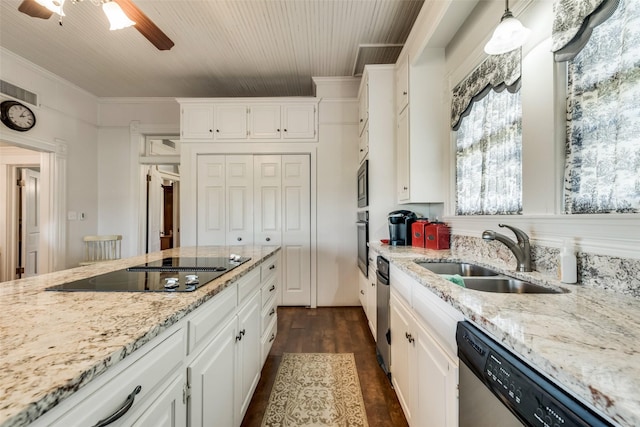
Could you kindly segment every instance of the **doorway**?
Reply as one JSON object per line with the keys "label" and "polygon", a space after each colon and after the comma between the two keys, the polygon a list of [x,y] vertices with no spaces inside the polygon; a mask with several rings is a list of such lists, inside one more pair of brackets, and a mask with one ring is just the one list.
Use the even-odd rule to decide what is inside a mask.
{"label": "doorway", "polygon": [[0,224],[5,224],[0,229],[0,281],[7,281],[36,275],[45,272],[48,267],[42,253],[41,226],[42,214],[47,215],[47,210],[42,208],[43,188],[47,197],[45,188],[41,184],[41,166],[44,153],[0,142]]}

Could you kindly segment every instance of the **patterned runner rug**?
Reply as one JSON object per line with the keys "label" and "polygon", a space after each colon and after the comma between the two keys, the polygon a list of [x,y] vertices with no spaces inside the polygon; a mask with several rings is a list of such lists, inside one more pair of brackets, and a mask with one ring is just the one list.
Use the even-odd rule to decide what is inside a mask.
{"label": "patterned runner rug", "polygon": [[353,353],[284,353],[262,422],[262,427],[324,426],[349,427],[368,427],[364,404]]}

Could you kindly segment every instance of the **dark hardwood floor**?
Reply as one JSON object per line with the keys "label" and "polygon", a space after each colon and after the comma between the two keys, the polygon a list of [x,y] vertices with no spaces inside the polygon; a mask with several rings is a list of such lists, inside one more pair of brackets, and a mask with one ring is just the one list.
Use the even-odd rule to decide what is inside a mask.
{"label": "dark hardwood floor", "polygon": [[377,363],[375,346],[375,342],[368,327],[365,315],[361,307],[338,307],[311,309],[294,307],[279,307],[278,312],[278,333],[266,362],[263,368],[261,378],[243,421],[242,427],[259,427],[262,419],[283,353],[309,353],[318,352],[341,353],[354,353],[368,419],[369,427],[401,427],[408,426],[400,405],[390,383]]}

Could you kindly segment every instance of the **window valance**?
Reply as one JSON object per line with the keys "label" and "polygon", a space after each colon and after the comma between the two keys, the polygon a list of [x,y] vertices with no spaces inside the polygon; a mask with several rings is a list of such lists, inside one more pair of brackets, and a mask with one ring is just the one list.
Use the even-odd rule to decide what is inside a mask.
{"label": "window valance", "polygon": [[552,49],[556,63],[573,59],[586,44],[591,36],[593,29],[609,18],[615,12],[620,0],[554,0],[553,7]]}
{"label": "window valance", "polygon": [[493,89],[497,92],[501,92],[506,88],[511,94],[516,92],[520,89],[521,66],[521,48],[501,55],[492,55],[488,57],[458,85],[453,90],[451,117],[451,126],[454,131],[459,128],[461,119],[469,114],[473,102],[479,101]]}

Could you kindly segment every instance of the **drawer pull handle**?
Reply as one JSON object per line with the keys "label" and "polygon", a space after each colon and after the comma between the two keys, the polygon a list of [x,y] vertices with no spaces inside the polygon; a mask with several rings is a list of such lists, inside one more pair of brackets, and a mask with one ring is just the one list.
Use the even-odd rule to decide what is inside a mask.
{"label": "drawer pull handle", "polygon": [[246,333],[246,329],[242,329],[240,332],[240,335],[241,337],[245,335]]}
{"label": "drawer pull handle", "polygon": [[363,290],[360,290],[360,292],[362,295],[366,295],[365,294]]}
{"label": "drawer pull handle", "polygon": [[113,423],[123,416],[130,409],[134,403],[135,397],[141,390],[142,386],[137,385],[130,395],[129,394],[122,406],[116,410],[113,414],[104,419],[99,421],[94,427],[103,427]]}
{"label": "drawer pull handle", "polygon": [[276,334],[272,333],[270,338],[269,341],[270,342],[274,341],[275,337],[275,335]]}
{"label": "drawer pull handle", "polygon": [[275,290],[275,285],[273,285],[269,288],[269,292],[271,292]]}
{"label": "drawer pull handle", "polygon": [[270,266],[269,269],[270,270],[272,270],[276,268],[275,264],[274,264]]}
{"label": "drawer pull handle", "polygon": [[269,316],[271,316],[275,314],[275,308],[272,308],[269,313]]}

